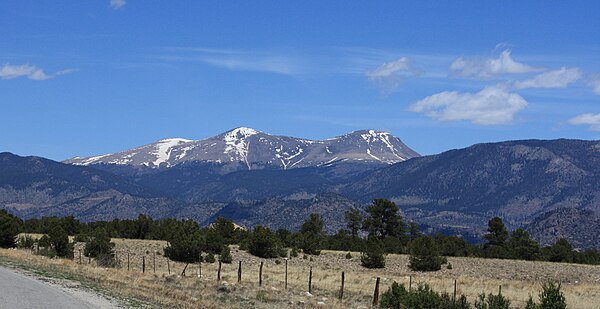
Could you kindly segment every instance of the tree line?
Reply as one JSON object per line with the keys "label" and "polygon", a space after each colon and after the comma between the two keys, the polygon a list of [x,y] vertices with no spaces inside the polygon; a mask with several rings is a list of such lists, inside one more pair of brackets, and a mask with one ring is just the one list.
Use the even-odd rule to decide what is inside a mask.
{"label": "tree line", "polygon": [[[439,270],[442,265],[447,263],[445,256],[460,256],[596,264],[600,264],[600,254],[596,249],[577,250],[565,239],[560,239],[550,246],[542,247],[523,228],[509,232],[500,218],[496,217],[489,221],[483,244],[470,244],[461,237],[438,234],[430,236],[423,234],[415,222],[408,222],[400,215],[398,207],[391,201],[384,199],[375,199],[364,211],[353,209],[345,213],[345,226],[332,236],[324,232],[324,222],[319,214],[311,214],[296,233],[286,229],[272,230],[259,224],[250,230],[235,227],[232,221],[220,217],[211,225],[203,227],[193,220],[162,219],[156,220],[142,214],[135,219],[88,222],[81,222],[72,216],[22,220],[10,214],[4,210],[0,210],[0,247],[11,247],[17,245],[15,236],[19,233],[37,233],[47,235],[39,246],[60,257],[73,248],[66,239],[66,235],[76,236],[75,240],[105,248],[96,252],[86,252],[92,255],[110,257],[110,238],[120,238],[166,240],[169,244],[165,249],[165,255],[173,260],[192,263],[204,260],[215,260],[215,255],[224,262],[231,262],[229,245],[236,244],[253,255],[265,258],[298,256],[300,252],[304,255],[319,255],[321,250],[361,251],[361,262],[365,267],[378,268],[385,266],[385,255],[391,253],[410,254],[411,268],[418,270]],[[27,239],[23,239],[24,246],[31,245]]]}

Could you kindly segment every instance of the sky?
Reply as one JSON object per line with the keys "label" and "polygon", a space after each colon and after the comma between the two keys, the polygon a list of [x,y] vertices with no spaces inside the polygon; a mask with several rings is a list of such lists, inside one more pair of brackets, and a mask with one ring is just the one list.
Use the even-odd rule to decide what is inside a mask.
{"label": "sky", "polygon": [[390,132],[421,154],[433,154],[482,142],[524,139],[600,139],[600,1],[169,1],[140,0],[56,1],[8,0],[0,2],[0,151],[41,156],[56,160],[115,152],[173,137],[203,139],[243,125],[272,134],[323,140],[360,129],[376,129]]}

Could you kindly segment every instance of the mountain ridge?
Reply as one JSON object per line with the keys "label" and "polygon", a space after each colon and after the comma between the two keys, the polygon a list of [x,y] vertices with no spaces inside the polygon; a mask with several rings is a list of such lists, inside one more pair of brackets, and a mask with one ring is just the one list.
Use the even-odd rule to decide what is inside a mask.
{"label": "mountain ridge", "polygon": [[403,161],[420,155],[403,143],[400,139],[385,131],[367,130],[360,130],[332,138],[320,140],[314,140],[284,136],[273,135],[257,130],[245,127],[239,127],[206,139],[192,140],[177,138],[164,139],[153,143],[115,153],[89,157],[76,157],[62,161],[69,164],[80,165],[109,164],[156,168],[169,168],[181,163],[193,161],[232,165],[238,165],[249,170],[267,168],[289,169],[293,168],[324,165],[339,161],[359,161],[391,164]]}

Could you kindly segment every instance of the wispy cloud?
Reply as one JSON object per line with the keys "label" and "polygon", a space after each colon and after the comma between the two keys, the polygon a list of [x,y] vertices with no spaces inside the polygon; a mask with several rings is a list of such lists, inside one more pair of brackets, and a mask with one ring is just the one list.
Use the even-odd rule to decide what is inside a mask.
{"label": "wispy cloud", "polygon": [[38,81],[50,79],[58,76],[74,72],[74,69],[70,69],[58,71],[52,74],[47,74],[41,69],[33,65],[27,64],[19,65],[15,65],[5,64],[0,70],[0,78],[5,79],[12,79],[21,77],[25,77],[29,79]]}
{"label": "wispy cloud", "polygon": [[600,95],[600,74],[594,74],[596,75],[592,75],[588,82],[588,85],[592,87],[592,91],[596,94]]}
{"label": "wispy cloud", "polygon": [[115,9],[115,10],[123,8],[126,4],[127,3],[126,0],[110,0],[109,4],[110,8]]}
{"label": "wispy cloud", "polygon": [[565,88],[570,84],[580,79],[582,75],[581,69],[575,68],[571,68],[561,67],[563,68],[542,73],[533,77],[533,78],[515,82],[515,88],[519,89],[534,88]]}
{"label": "wispy cloud", "polygon": [[434,119],[444,121],[469,121],[475,124],[484,125],[492,125],[507,124],[512,122],[516,113],[523,109],[528,105],[527,101],[517,94],[509,92],[505,86],[501,85],[495,85],[493,86],[488,86],[476,93],[462,93],[455,91],[446,91],[429,96],[417,102],[410,106],[410,111],[422,113]]}
{"label": "wispy cloud", "polygon": [[198,48],[166,48],[172,54],[159,56],[157,58],[164,61],[198,62],[235,71],[249,71],[264,72],[288,75],[294,75],[303,73],[302,67],[297,59],[287,56],[280,55],[275,53],[222,49]]}
{"label": "wispy cloud", "polygon": [[600,114],[585,113],[572,118],[568,120],[568,123],[574,125],[588,125],[590,129],[591,130],[596,131],[600,131]]}
{"label": "wispy cloud", "polygon": [[396,60],[384,63],[375,69],[365,72],[368,79],[376,85],[380,89],[383,94],[388,94],[396,90],[403,83],[405,79],[419,75],[422,71],[412,66],[408,57],[402,57]]}
{"label": "wispy cloud", "polygon": [[450,69],[453,75],[467,78],[488,79],[507,74],[521,74],[542,71],[544,68],[539,68],[515,61],[511,55],[511,50],[506,49],[496,58],[465,58],[461,57],[457,59],[451,64]]}

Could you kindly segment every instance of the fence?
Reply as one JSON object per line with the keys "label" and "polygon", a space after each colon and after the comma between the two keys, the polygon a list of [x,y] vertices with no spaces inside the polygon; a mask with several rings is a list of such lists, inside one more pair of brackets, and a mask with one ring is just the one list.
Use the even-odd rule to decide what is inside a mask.
{"label": "fence", "polygon": [[[330,269],[319,266],[302,265],[290,265],[289,259],[245,260],[239,260],[229,264],[219,262],[187,264],[171,261],[163,255],[162,251],[154,247],[147,250],[139,250],[135,251],[120,249],[115,250],[114,265],[126,271],[161,276],[176,275],[205,280],[236,282],[267,288],[280,289],[287,289],[324,296],[372,302],[378,304],[380,294],[386,291],[394,281],[404,284],[407,289],[412,289],[420,283],[429,283],[436,292],[445,292],[455,298],[464,294],[472,303],[480,293],[503,293],[501,285],[482,285],[477,289],[473,289],[473,282],[469,282],[464,279],[421,277],[374,271],[350,271],[342,269]],[[75,256],[79,263],[98,265],[105,265],[106,261],[96,261],[82,256],[77,252]],[[510,291],[507,296],[514,305],[524,305],[526,300],[522,298],[510,297]]]}

